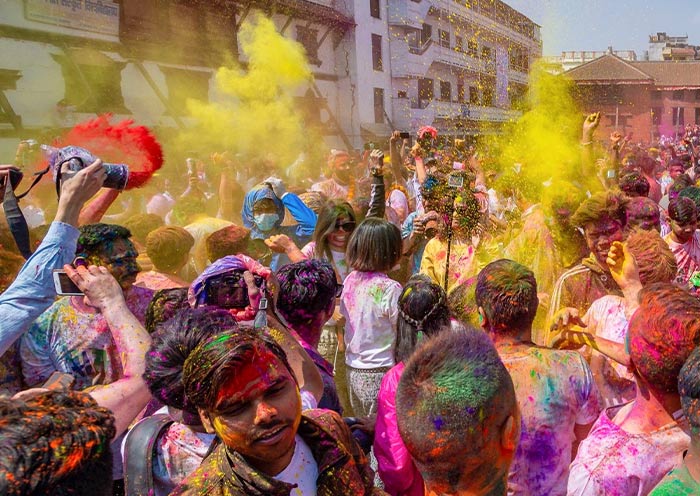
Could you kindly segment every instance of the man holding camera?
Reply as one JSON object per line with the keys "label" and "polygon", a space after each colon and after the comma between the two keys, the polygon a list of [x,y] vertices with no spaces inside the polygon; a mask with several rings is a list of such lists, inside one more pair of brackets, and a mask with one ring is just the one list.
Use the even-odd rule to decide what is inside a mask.
{"label": "man holding camera", "polygon": [[[97,161],[70,179],[63,183],[56,216],[42,242],[33,255],[29,258],[6,291],[0,295],[0,313],[3,317],[0,321],[0,388],[2,392],[13,393],[22,389],[21,373],[18,355],[18,340],[40,314],[54,302],[56,295],[53,282],[53,269],[58,269],[73,259],[78,236],[77,223],[78,215],[84,203],[97,192],[102,185],[106,175],[101,162]],[[10,188],[17,186],[22,172],[16,167],[8,165],[0,165],[0,197],[11,194]],[[11,180],[10,175],[16,176]]]}

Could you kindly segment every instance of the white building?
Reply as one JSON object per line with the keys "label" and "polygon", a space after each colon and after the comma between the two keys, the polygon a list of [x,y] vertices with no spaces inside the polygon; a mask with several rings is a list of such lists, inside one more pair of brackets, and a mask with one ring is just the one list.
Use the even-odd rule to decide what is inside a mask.
{"label": "white building", "polygon": [[258,10],[272,18],[279,31],[305,45],[315,82],[300,90],[297,98],[308,120],[322,128],[329,146],[360,148],[365,141],[388,136],[391,130],[413,131],[428,123],[451,135],[495,131],[493,125],[515,117],[520,99],[526,90],[529,64],[542,53],[538,25],[499,0],[214,0],[203,2],[146,0],[5,0],[0,3],[0,153],[9,161],[20,138],[44,140],[101,112],[112,112],[117,119],[129,118],[165,133],[189,125],[183,113],[188,96],[207,101],[216,99],[213,72],[224,63],[226,51],[239,58],[237,32],[242,22]]}
{"label": "white building", "polygon": [[607,54],[613,54],[623,60],[633,62],[638,59],[634,50],[614,50],[609,46],[608,49],[604,51],[585,50],[581,51],[562,51],[560,56],[550,56],[542,57],[549,67],[550,72],[557,74],[564,72],[601,57]]}
{"label": "white building", "polygon": [[527,91],[529,66],[541,55],[540,27],[525,16],[499,0],[464,1],[448,0],[388,0],[389,52],[392,79],[391,98],[391,112],[394,128],[415,132],[421,125],[432,124],[444,134],[457,135],[485,134],[498,131],[500,123],[516,118],[520,114],[518,110]]}
{"label": "white building", "polygon": [[649,48],[645,55],[645,59],[651,61],[676,60],[696,60],[700,59],[700,46],[690,45],[688,42],[688,36],[670,36],[665,32],[659,32],[649,36]]}

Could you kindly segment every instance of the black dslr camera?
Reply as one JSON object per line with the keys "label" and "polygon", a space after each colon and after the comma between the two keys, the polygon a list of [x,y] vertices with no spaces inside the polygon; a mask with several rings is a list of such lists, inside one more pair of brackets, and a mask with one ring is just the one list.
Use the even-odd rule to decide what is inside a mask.
{"label": "black dslr camera", "polygon": [[[213,277],[207,280],[204,292],[205,295],[204,304],[225,309],[245,309],[250,303],[248,293],[248,287],[243,276],[244,270],[234,270]],[[255,284],[258,288],[262,288],[264,284],[264,277],[253,274]]]}

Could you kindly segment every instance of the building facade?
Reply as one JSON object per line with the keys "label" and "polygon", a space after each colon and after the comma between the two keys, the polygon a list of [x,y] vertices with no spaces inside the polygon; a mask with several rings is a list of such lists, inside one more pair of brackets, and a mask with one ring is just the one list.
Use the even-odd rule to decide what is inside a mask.
{"label": "building facade", "polygon": [[388,0],[389,50],[391,69],[391,114],[394,128],[412,132],[426,124],[433,125],[444,134],[459,136],[498,132],[501,124],[518,117],[527,92],[529,67],[541,54],[540,26],[499,0]]}
{"label": "building facade", "polygon": [[654,61],[674,60],[679,61],[696,60],[700,59],[700,46],[692,45],[688,44],[688,36],[670,36],[665,32],[659,32],[649,36],[649,48],[645,55],[645,60]]}
{"label": "building facade", "polygon": [[232,56],[245,66],[246,61],[238,49],[238,33],[242,23],[259,12],[272,19],[279,32],[304,45],[315,80],[298,91],[297,100],[309,123],[321,129],[329,147],[360,148],[364,142],[387,137],[393,129],[412,132],[422,125],[434,125],[446,134],[468,134],[497,128],[498,124],[517,116],[517,109],[526,90],[529,65],[542,54],[538,25],[498,0],[171,0],[7,0],[0,3],[0,153],[11,158],[19,138],[46,138],[100,113],[112,112],[116,119],[129,118],[166,134],[191,125],[184,111],[187,98],[217,101],[213,73]]}
{"label": "building facade", "polygon": [[608,47],[607,51],[593,51],[589,50],[579,51],[562,51],[560,56],[549,56],[543,57],[544,61],[547,65],[549,72],[555,74],[559,74],[565,72],[585,63],[592,61],[607,54],[613,54],[623,60],[630,61],[636,61],[637,57],[634,50],[613,50],[613,47]]}
{"label": "building facade", "polygon": [[687,124],[700,124],[700,61],[626,61],[612,54],[608,54],[566,72],[576,85],[577,97],[587,113],[600,111],[602,115],[600,127],[604,137],[614,130],[625,134],[633,133],[633,140],[650,142],[663,135],[669,136],[682,131]]}

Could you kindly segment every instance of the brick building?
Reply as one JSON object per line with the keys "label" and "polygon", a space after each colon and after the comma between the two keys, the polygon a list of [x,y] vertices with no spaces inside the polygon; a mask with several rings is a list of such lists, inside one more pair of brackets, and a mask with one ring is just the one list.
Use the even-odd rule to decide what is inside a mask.
{"label": "brick building", "polygon": [[661,135],[668,136],[681,129],[687,124],[700,124],[700,61],[626,61],[612,54],[608,54],[570,70],[565,73],[575,84],[577,97],[586,113],[598,111],[602,112],[601,128],[604,136],[616,129],[624,134],[632,132],[635,140],[650,141]]}

